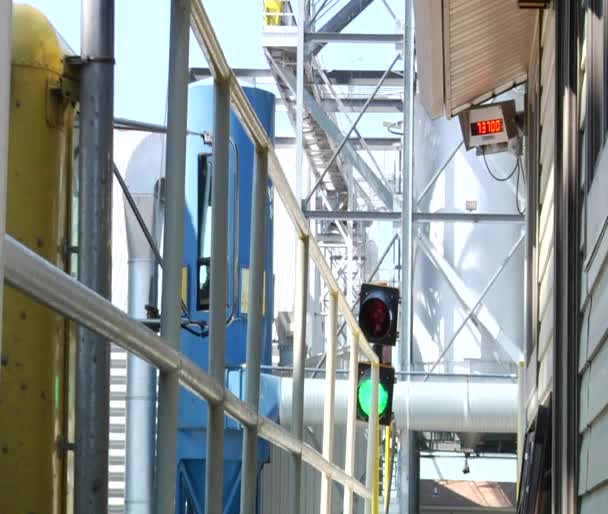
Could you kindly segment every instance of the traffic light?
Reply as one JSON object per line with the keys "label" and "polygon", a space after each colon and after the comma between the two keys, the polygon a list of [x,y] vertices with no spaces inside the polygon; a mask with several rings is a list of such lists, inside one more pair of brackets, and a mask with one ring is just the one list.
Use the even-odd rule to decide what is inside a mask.
{"label": "traffic light", "polygon": [[[379,368],[378,399],[378,404],[379,424],[389,426],[392,418],[393,391],[395,380],[395,371],[393,367],[389,365],[380,364]],[[357,419],[364,421],[368,421],[372,406],[372,399],[373,387],[371,371],[371,364],[366,362],[359,362],[358,367],[357,398]]]}
{"label": "traffic light", "polygon": [[359,325],[368,342],[379,345],[388,345],[393,346],[396,344],[397,332],[397,323],[399,303],[399,289],[381,285],[369,284],[363,284],[361,288],[359,298],[360,302],[359,321]]}

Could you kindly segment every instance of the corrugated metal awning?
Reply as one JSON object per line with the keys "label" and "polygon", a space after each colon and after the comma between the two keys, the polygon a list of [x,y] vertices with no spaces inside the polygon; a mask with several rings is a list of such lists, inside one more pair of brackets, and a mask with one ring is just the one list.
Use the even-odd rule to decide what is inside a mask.
{"label": "corrugated metal awning", "polygon": [[415,0],[416,34],[418,62],[418,73],[423,104],[433,118],[443,115],[451,117],[461,111],[486,100],[526,81],[528,64],[531,49],[535,11],[519,8],[516,0]]}

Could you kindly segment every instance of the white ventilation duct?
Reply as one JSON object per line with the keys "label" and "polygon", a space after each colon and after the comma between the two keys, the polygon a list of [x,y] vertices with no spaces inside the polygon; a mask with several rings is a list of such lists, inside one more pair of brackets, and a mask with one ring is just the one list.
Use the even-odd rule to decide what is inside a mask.
{"label": "white ventilation duct", "polygon": [[[409,410],[409,431],[434,431],[468,433],[516,433],[518,414],[518,385],[514,382],[481,381],[462,378],[430,382],[414,381],[409,384],[409,395],[407,382],[398,382],[394,387],[393,408],[397,428],[406,428]],[[304,410],[304,424],[309,425],[323,425],[325,390],[324,379],[307,379],[305,385]],[[279,416],[281,425],[290,425],[292,402],[292,378],[281,378]],[[335,412],[335,424],[345,424],[347,411],[347,392],[350,383],[346,380],[336,380]]]}

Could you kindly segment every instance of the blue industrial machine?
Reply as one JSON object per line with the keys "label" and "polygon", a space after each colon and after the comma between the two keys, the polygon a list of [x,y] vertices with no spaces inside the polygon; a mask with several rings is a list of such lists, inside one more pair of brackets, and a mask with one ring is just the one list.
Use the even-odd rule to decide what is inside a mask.
{"label": "blue industrial machine", "polygon": [[[241,366],[246,362],[246,342],[248,299],[255,294],[264,294],[264,313],[263,364],[270,364],[273,308],[272,238],[273,214],[271,186],[269,181],[266,241],[265,291],[248,291],[248,277],[251,231],[251,196],[255,157],[255,149],[236,116],[232,113],[229,194],[229,262],[226,354],[227,376],[227,383],[236,395],[243,397],[245,373]],[[211,220],[214,212],[211,198],[213,135],[214,90],[212,86],[196,83],[190,86],[188,104],[188,127],[190,131],[210,134],[206,137],[189,135],[186,158],[186,206],[184,251],[185,303],[189,318],[203,326],[208,322],[209,282],[215,278],[210,265]],[[177,477],[177,514],[203,514],[205,487],[207,404],[183,388],[180,393]],[[224,503],[224,514],[235,514],[239,513],[242,442],[242,428],[227,417],[225,422]],[[259,89],[245,88],[245,92],[270,138],[274,136],[275,95]],[[183,330],[181,340],[181,350],[204,370],[208,370],[208,345],[212,344],[205,329],[199,335]],[[269,448],[267,443],[260,441],[259,461],[261,466],[269,459]],[[270,412],[261,402],[264,415],[276,417],[276,413]]]}

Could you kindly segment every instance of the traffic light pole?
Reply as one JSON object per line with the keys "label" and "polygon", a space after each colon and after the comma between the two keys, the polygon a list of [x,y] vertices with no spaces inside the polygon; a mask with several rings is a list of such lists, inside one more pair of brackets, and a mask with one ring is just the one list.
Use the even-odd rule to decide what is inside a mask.
{"label": "traffic light pole", "polygon": [[[379,416],[378,407],[378,388],[380,379],[379,364],[373,362],[371,366],[372,372],[372,397],[371,408],[368,423],[368,431],[366,469],[366,487],[370,490],[374,490],[375,480],[378,472],[376,455],[379,450],[378,445]],[[365,514],[376,514],[377,510],[377,495],[373,493],[372,498],[366,500],[365,509]]]}

